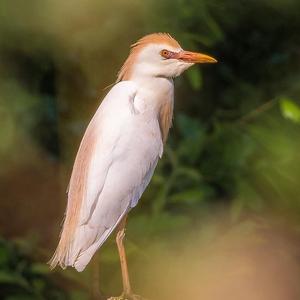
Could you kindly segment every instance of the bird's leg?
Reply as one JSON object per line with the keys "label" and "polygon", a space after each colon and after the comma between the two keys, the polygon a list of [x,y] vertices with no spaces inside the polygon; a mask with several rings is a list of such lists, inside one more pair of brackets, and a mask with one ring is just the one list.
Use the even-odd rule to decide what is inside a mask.
{"label": "bird's leg", "polygon": [[129,277],[127,261],[126,256],[125,249],[123,241],[125,236],[125,229],[127,217],[127,215],[125,215],[125,216],[122,220],[118,226],[117,230],[116,241],[118,249],[120,260],[122,276],[123,286],[123,292],[121,296],[119,297],[113,297],[109,299],[111,300],[137,300],[142,299],[141,297],[132,293]]}
{"label": "bird's leg", "polygon": [[125,249],[123,241],[125,236],[125,229],[127,218],[127,214],[122,220],[120,224],[119,223],[118,231],[116,237],[116,241],[118,249],[120,260],[122,276],[123,286],[123,291],[124,295],[129,295],[132,293],[131,288],[129,277],[128,268],[127,262]]}

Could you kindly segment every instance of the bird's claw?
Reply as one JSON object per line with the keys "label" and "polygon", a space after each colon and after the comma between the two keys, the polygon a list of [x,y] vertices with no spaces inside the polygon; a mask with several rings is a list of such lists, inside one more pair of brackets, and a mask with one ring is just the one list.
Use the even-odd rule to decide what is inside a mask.
{"label": "bird's claw", "polygon": [[141,297],[141,296],[133,294],[127,295],[122,294],[124,295],[122,295],[118,297],[111,297],[108,299],[106,300],[146,300],[146,299]]}

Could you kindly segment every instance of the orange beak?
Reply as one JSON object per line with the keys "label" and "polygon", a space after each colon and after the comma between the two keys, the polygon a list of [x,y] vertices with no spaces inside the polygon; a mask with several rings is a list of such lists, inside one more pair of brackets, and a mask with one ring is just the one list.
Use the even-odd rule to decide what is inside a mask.
{"label": "orange beak", "polygon": [[216,59],[212,57],[201,53],[186,51],[181,51],[178,53],[176,53],[176,56],[172,58],[175,58],[181,60],[185,62],[192,63],[217,63],[217,61]]}

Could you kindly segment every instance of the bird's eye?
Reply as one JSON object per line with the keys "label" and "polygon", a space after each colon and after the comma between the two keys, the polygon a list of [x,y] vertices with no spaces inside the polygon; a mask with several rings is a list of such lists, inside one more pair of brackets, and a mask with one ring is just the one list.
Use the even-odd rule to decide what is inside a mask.
{"label": "bird's eye", "polygon": [[172,52],[164,49],[164,51],[163,49],[160,53],[162,57],[166,58],[166,59],[171,57]]}

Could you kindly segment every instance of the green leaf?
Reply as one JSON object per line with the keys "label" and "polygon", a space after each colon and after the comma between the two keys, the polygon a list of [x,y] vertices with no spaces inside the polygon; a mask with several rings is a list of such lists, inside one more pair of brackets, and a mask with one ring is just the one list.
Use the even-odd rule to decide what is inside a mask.
{"label": "green leaf", "polygon": [[199,188],[193,188],[195,189],[191,189],[178,193],[174,194],[174,195],[169,197],[169,201],[170,203],[174,203],[181,202],[191,204],[197,203],[203,200],[204,199],[204,195],[202,190]]}
{"label": "green leaf", "polygon": [[300,106],[290,99],[285,97],[284,97],[279,100],[281,112],[284,117],[296,123],[300,123]]}
{"label": "green leaf", "polygon": [[185,167],[179,167],[178,169],[177,167],[176,173],[177,177],[179,175],[187,177],[190,179],[195,181],[198,182],[202,179],[202,176],[199,170],[193,168]]}
{"label": "green leaf", "polygon": [[1,284],[6,283],[16,283],[18,280],[18,276],[17,278],[14,274],[10,273],[7,273],[3,271],[1,271],[0,274],[0,282]]}
{"label": "green leaf", "polygon": [[9,261],[9,253],[7,249],[3,247],[1,247],[0,250],[0,265],[2,266],[6,265]]}
{"label": "green leaf", "polygon": [[73,300],[84,300],[89,298],[87,294],[87,293],[80,291],[71,291],[70,294],[70,299]]}
{"label": "green leaf", "polygon": [[5,272],[6,271],[0,271],[0,284],[14,284],[23,287],[28,287],[28,284],[26,280],[17,274]]}
{"label": "green leaf", "polygon": [[46,274],[50,273],[50,269],[48,265],[45,263],[34,263],[31,267],[32,272],[36,274]]}
{"label": "green leaf", "polygon": [[202,86],[202,74],[199,68],[195,67],[190,69],[186,72],[186,75],[191,86],[194,90],[200,90]]}
{"label": "green leaf", "polygon": [[36,279],[31,283],[33,283],[33,287],[36,292],[36,293],[40,294],[45,289],[46,283],[44,280],[40,279]]}

